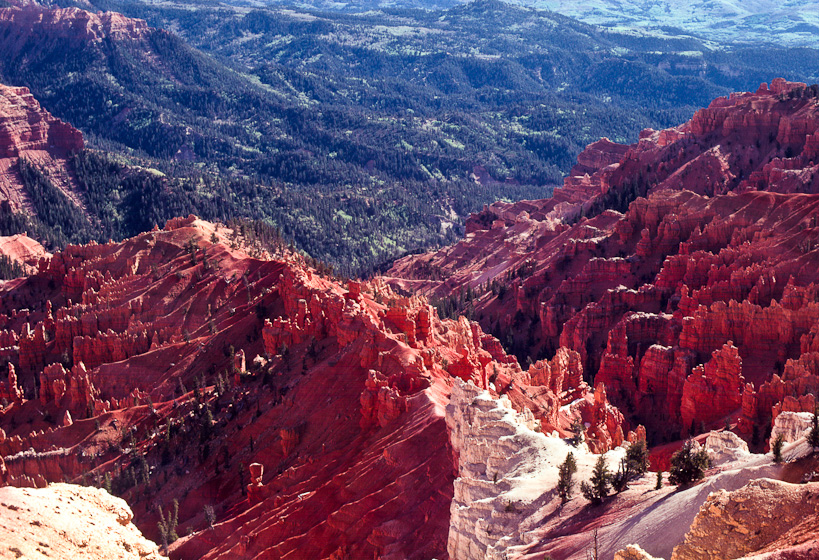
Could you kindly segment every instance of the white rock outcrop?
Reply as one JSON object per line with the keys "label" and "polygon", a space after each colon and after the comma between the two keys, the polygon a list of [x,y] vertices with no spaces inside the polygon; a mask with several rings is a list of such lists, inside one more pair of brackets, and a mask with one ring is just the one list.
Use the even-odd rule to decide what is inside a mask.
{"label": "white rock outcrop", "polygon": [[785,443],[795,442],[800,439],[806,437],[812,426],[812,419],[813,415],[807,412],[791,412],[789,411],[778,414],[772,427],[770,439],[770,445],[781,434],[784,438]]}
{"label": "white rock outcrop", "polygon": [[155,543],[145,538],[132,522],[133,514],[126,502],[120,498],[112,496],[103,489],[66,484],[52,484],[43,489],[7,487],[0,488],[0,540],[2,547],[0,558],[24,558],[35,559],[58,558],[64,560],[98,560],[115,558],[125,560],[165,560]]}
{"label": "white rock outcrop", "polygon": [[[597,457],[589,452],[584,444],[576,448],[559,438],[537,432],[538,423],[527,409],[520,413],[514,410],[508,398],[493,399],[489,393],[457,379],[445,414],[452,445],[458,456],[458,477],[455,482],[451,513],[448,551],[450,558],[461,560],[507,558],[510,548],[531,542],[530,533],[539,527],[545,517],[554,514],[559,501],[556,492],[559,466],[570,451],[574,454],[578,467],[575,483],[587,478]],[[618,463],[625,450],[619,448],[607,454],[607,460],[612,467]],[[575,497],[580,492],[576,486]]]}
{"label": "white rock outcrop", "polygon": [[711,432],[706,439],[705,446],[706,451],[711,461],[712,466],[719,466],[748,458],[751,454],[747,444],[742,438],[730,431],[722,431],[720,432]]}
{"label": "white rock outcrop", "polygon": [[[674,547],[681,544],[700,508],[712,492],[739,488],[758,478],[779,476],[782,469],[767,455],[753,454],[732,434],[712,434],[705,446],[720,464],[705,481],[686,489],[675,489],[666,485],[660,490],[654,490],[656,477],[653,473],[633,482],[630,489],[611,499],[610,504],[593,513],[579,491],[580,481],[588,480],[598,456],[590,453],[584,444],[576,448],[556,436],[547,436],[534,430],[537,426],[529,411],[515,412],[507,398],[493,399],[489,393],[456,379],[446,413],[451,443],[458,458],[458,477],[455,481],[447,551],[453,560],[495,560],[517,558],[540,558],[547,554],[573,560],[586,560],[592,532],[597,527],[600,558],[612,558],[619,550],[623,559],[670,558]],[[556,491],[558,468],[570,451],[574,454],[578,467],[572,501],[562,506]],[[604,454],[609,468],[614,471],[626,452],[622,447]],[[589,523],[592,513],[608,517],[597,526]]]}

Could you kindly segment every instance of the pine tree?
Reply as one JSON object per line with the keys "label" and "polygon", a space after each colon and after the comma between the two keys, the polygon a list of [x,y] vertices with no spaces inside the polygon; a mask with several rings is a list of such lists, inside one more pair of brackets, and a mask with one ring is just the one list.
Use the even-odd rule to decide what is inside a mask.
{"label": "pine tree", "polygon": [[645,440],[638,440],[629,446],[626,453],[626,460],[629,470],[635,477],[646,473],[650,465],[649,460],[649,452]]}
{"label": "pine tree", "polygon": [[631,479],[633,475],[628,462],[626,458],[622,458],[618,467],[618,470],[611,476],[611,485],[615,492],[619,493],[627,489],[629,480]]}
{"label": "pine tree", "polygon": [[574,418],[570,427],[570,431],[572,432],[573,436],[569,439],[569,443],[575,447],[579,445],[583,440],[584,426],[582,422],[578,418]]}
{"label": "pine tree", "polygon": [[663,470],[662,472],[661,470],[657,472],[657,476],[656,481],[655,490],[659,490],[662,489],[663,485]]}
{"label": "pine tree", "polygon": [[773,457],[775,463],[782,463],[782,450],[784,443],[784,436],[780,432],[774,440],[772,444],[771,449]]}
{"label": "pine tree", "polygon": [[707,469],[710,463],[705,448],[695,452],[692,440],[687,440],[681,449],[674,453],[671,459],[671,467],[669,473],[669,481],[673,484],[680,486],[684,486],[703,478],[705,469]]}
{"label": "pine tree", "polygon": [[575,460],[572,452],[569,452],[566,457],[565,461],[559,466],[558,494],[561,498],[561,503],[566,503],[571,497],[573,484],[572,483],[573,474],[577,471],[576,461]]}
{"label": "pine tree", "polygon": [[589,481],[581,483],[581,490],[585,498],[595,504],[601,503],[609,494],[612,475],[608,469],[604,456],[600,455],[592,472],[592,475]]}

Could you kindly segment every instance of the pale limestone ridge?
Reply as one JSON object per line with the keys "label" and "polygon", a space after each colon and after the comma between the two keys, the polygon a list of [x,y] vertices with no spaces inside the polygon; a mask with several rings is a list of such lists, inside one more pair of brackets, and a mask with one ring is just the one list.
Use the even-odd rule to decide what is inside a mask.
{"label": "pale limestone ridge", "polygon": [[66,484],[53,484],[43,489],[7,487],[0,488],[0,558],[83,560],[109,559],[136,560],[163,560],[156,544],[146,539],[131,521],[134,514],[125,501],[111,495],[103,489]]}
{"label": "pale limestone ridge", "polygon": [[778,541],[786,534],[792,534],[787,540],[787,545],[793,546],[816,538],[817,507],[819,503],[819,483],[795,484],[764,478],[756,480],[733,492],[722,490],[711,494],[700,510],[683,543],[674,549],[672,560],[715,560],[734,559],[762,551],[769,545]]}
{"label": "pale limestone ridge", "polygon": [[[455,481],[448,544],[448,552],[451,558],[459,560],[485,559],[498,560],[509,556],[516,547],[523,547],[537,539],[536,532],[546,518],[554,515],[560,503],[556,493],[559,466],[570,451],[574,454],[578,467],[575,483],[588,478],[597,456],[590,453],[584,443],[575,449],[557,436],[547,436],[534,430],[538,424],[529,411],[516,412],[506,396],[495,399],[472,384],[456,380],[450,402],[446,409],[446,419],[452,445],[458,456],[458,477]],[[624,452],[622,447],[605,454],[610,465],[617,465]],[[579,489],[575,487],[574,496],[579,499]]]}

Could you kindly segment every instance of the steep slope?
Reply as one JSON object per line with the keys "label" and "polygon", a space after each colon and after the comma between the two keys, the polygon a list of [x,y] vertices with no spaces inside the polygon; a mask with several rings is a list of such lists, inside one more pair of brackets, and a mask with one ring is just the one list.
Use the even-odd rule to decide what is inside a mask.
{"label": "steep slope", "polygon": [[172,554],[179,558],[256,557],[348,557],[418,558],[445,557],[454,467],[443,413],[455,378],[469,380],[496,396],[503,394],[545,432],[567,431],[573,419],[585,422],[589,445],[604,450],[623,441],[623,416],[607,403],[602,387],[593,392],[582,380],[579,355],[568,351],[524,371],[479,326],[464,319],[442,321],[424,298],[401,298],[380,281],[341,283],[306,265],[303,258],[288,251],[272,229],[246,223],[233,230],[189,217],[117,244],[71,246],[40,263],[38,273],[0,286],[0,356],[7,364],[7,381],[0,383],[2,482],[37,487],[63,480],[108,487],[129,501],[140,529],[161,543],[156,521],[167,520],[176,499],[180,540],[172,545]]}
{"label": "steep slope", "polygon": [[590,145],[552,199],[493,205],[468,220],[466,240],[436,253],[402,259],[391,269],[397,286],[445,298],[443,307],[465,309],[521,356],[546,357],[562,347],[579,352],[586,373],[607,386],[609,396],[632,421],[646,424],[652,443],[730,423],[757,445],[766,427],[781,410],[813,410],[816,384],[815,323],[819,310],[814,301],[817,278],[816,228],[819,218],[819,183],[816,179],[819,118],[815,87],[777,80],[755,92],[719,98],[681,127],[660,131],[645,130],[638,143],[625,148],[604,140]]}
{"label": "steep slope", "polygon": [[27,190],[20,163],[21,158],[35,165],[52,176],[61,195],[77,206],[81,206],[82,202],[77,190],[76,180],[70,172],[66,160],[68,153],[84,149],[83,135],[71,126],[55,118],[44,110],[25,87],[10,87],[0,84],[0,202],[4,202],[9,209],[16,212],[25,209],[36,214],[45,213],[45,209],[39,207],[38,193]]}

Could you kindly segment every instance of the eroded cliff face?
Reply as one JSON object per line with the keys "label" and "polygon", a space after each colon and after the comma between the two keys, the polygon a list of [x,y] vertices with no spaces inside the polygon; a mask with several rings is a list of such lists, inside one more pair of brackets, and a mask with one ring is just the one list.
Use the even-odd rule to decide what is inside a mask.
{"label": "eroded cliff face", "polygon": [[590,145],[553,199],[494,204],[470,218],[464,241],[435,253],[404,258],[392,267],[393,284],[444,297],[468,287],[476,294],[471,304],[484,329],[507,341],[518,356],[552,356],[561,348],[578,353],[587,379],[605,383],[608,398],[625,413],[627,422],[645,424],[652,444],[731,424],[746,440],[762,433],[781,411],[812,411],[819,383],[816,339],[819,221],[818,174],[819,116],[814,89],[777,79],[755,92],[717,99],[682,126],[662,131],[645,130],[637,143],[626,147],[603,141]]}
{"label": "eroded cliff face", "polygon": [[75,179],[69,170],[65,159],[69,152],[80,150],[84,147],[82,134],[71,126],[59,120],[43,109],[26,87],[10,87],[0,83],[0,204],[8,204],[12,211],[33,211],[31,194],[25,189],[18,165],[21,158],[48,174],[53,184],[78,206],[82,206]]}
{"label": "eroded cliff face", "polygon": [[[445,558],[455,469],[444,415],[453,382],[467,380],[520,411],[528,408],[533,426],[566,434],[573,420],[583,421],[590,446],[604,450],[623,441],[623,416],[607,402],[603,386],[594,391],[583,381],[579,355],[568,350],[523,370],[492,336],[467,319],[441,321],[424,297],[400,298],[382,280],[340,282],[317,273],[279,243],[268,247],[248,246],[234,231],[189,216],[120,243],[71,247],[39,262],[37,274],[0,286],[0,353],[10,365],[0,381],[2,483],[42,487],[58,480],[110,486],[132,504],[137,524],[155,539],[159,505],[167,513],[174,498],[179,502],[179,524],[193,533],[171,545],[175,555],[185,558],[296,556],[318,557]],[[204,513],[205,505],[214,507],[212,530]]]}
{"label": "eroded cliff face", "polygon": [[29,31],[29,36],[20,36],[14,44],[6,42],[5,46],[9,49],[8,55],[15,56],[15,47],[19,48],[28,42],[43,40],[45,36],[55,39],[69,39],[77,44],[90,41],[99,42],[108,39],[118,40],[139,39],[145,36],[149,28],[144,20],[129,18],[115,12],[93,12],[74,7],[53,9],[47,8],[32,3],[30,4],[0,9],[0,30],[15,27],[17,31]]}

